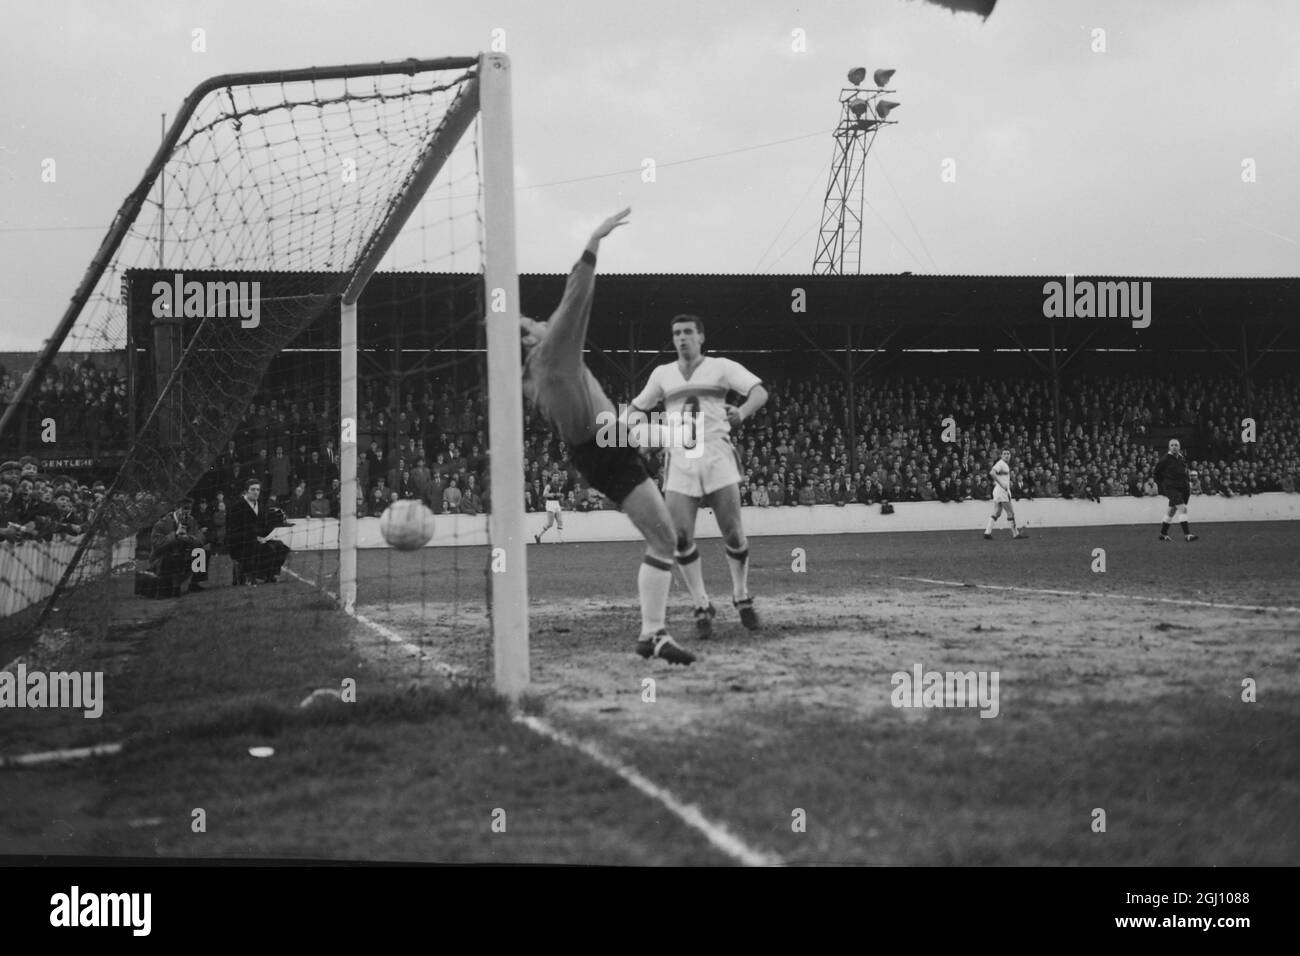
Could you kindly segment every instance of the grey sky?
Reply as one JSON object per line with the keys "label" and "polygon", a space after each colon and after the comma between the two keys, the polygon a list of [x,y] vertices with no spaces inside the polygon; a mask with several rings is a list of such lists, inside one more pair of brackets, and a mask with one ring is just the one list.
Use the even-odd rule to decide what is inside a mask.
{"label": "grey sky", "polygon": [[[1003,274],[1296,275],[1300,241],[1300,4],[1276,1],[1003,0],[988,22],[907,0],[841,2],[451,3],[416,0],[304,3],[37,2],[12,0],[6,5],[0,47],[0,350],[35,348],[50,333],[120,202],[135,185],[159,140],[159,113],[171,114],[199,80],[216,73],[483,52],[501,27],[513,62],[519,265],[523,272],[565,272],[593,224],[622,205],[633,206],[632,225],[606,244],[601,263],[605,272],[807,272],[811,268],[843,76],[850,66],[895,67],[899,125],[881,133],[868,166],[863,271]],[[669,164],[819,132],[792,142],[674,166]],[[647,156],[659,164],[656,183],[642,183],[638,170]],[[41,183],[41,161],[58,160],[58,182]],[[191,52],[193,28],[207,30],[207,53]],[[807,53],[790,49],[794,29],[806,30]],[[1242,161],[1255,161],[1257,182],[1242,183]],[[1106,53],[1092,52],[1094,28],[1105,29]],[[956,183],[941,181],[942,163],[955,160]]]}

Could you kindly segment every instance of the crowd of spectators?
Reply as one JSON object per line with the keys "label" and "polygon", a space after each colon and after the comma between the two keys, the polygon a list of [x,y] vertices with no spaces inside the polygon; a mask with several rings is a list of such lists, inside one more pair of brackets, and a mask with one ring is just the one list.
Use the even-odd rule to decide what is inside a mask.
{"label": "crowd of spectators", "polygon": [[79,484],[68,475],[51,476],[42,472],[39,459],[30,455],[0,463],[0,541],[44,540],[76,538],[84,532],[90,516],[105,496],[105,487],[101,481],[91,485]]}
{"label": "crowd of spectators", "polygon": [[1181,436],[1199,493],[1232,495],[1295,490],[1300,473],[1300,385],[1295,378],[1275,379],[1257,389],[1252,403],[1255,441],[1242,441],[1245,406],[1238,381],[1228,376],[1166,379],[1150,375],[1075,379],[1061,395],[1063,467],[1057,479],[1057,439],[1049,384],[1040,378],[964,377],[944,381],[913,378],[876,381],[855,390],[857,468],[850,468],[847,429],[847,389],[838,382],[816,376],[772,383],[770,402],[744,429],[739,446],[745,473],[741,497],[746,504],[783,504],[990,499],[992,490],[988,470],[1002,448],[1011,450],[1016,493],[1021,497],[1089,497],[1158,495],[1150,474],[1170,434]]}
{"label": "crowd of spectators", "polygon": [[[89,356],[81,360],[58,361],[49,369],[25,409],[24,428],[6,443],[15,449],[29,450],[42,443],[43,422],[52,419],[56,426],[56,435],[58,443],[81,445],[91,457],[97,457],[100,447],[124,447],[128,438],[127,386],[125,378],[107,364]],[[16,396],[23,376],[0,367],[0,414],[6,409]]]}
{"label": "crowd of spectators", "polygon": [[[771,400],[735,437],[742,465],[742,503],[759,506],[989,499],[992,491],[988,470],[1002,448],[1010,449],[1017,497],[1092,498],[1158,495],[1150,476],[1169,435],[1178,435],[1189,453],[1194,493],[1229,495],[1296,490],[1300,472],[1300,383],[1293,377],[1264,382],[1254,393],[1255,442],[1241,440],[1246,406],[1238,381],[1230,376],[1110,376],[1076,379],[1061,391],[1063,467],[1059,475],[1050,385],[1040,377],[891,378],[858,386],[854,397],[856,466],[850,466],[847,387],[828,375],[768,379]],[[379,513],[394,497],[420,497],[436,512],[481,513],[488,508],[486,406],[482,396],[453,391],[451,384],[426,383],[389,407],[379,382],[364,388],[358,421],[359,473],[365,514]],[[281,502],[297,488],[310,504],[318,490],[337,515],[337,451],[333,442],[335,411],[324,402],[297,403],[283,397],[256,402],[217,468],[227,470],[217,486],[252,473],[267,477],[270,494]],[[581,480],[564,446],[534,408],[525,417],[525,504],[527,511],[544,511],[543,489],[550,483],[567,511],[614,507]],[[627,387],[606,379],[602,384],[616,403],[630,401]],[[243,462],[242,473],[229,474],[235,461]]]}
{"label": "crowd of spectators", "polygon": [[[854,397],[855,432],[848,432],[848,388],[830,375],[814,374],[766,379],[772,399],[734,438],[742,466],[742,502],[757,507],[911,501],[955,501],[991,498],[990,467],[1002,449],[1010,449],[1015,496],[1092,499],[1159,494],[1150,474],[1169,437],[1180,437],[1189,459],[1193,494],[1246,495],[1268,491],[1295,492],[1300,481],[1300,380],[1293,376],[1272,378],[1257,385],[1251,403],[1255,441],[1242,441],[1247,406],[1238,380],[1227,375],[1077,377],[1062,389],[1061,474],[1049,383],[1037,376],[879,377],[857,387]],[[408,387],[394,403],[380,380],[363,381],[357,426],[360,515],[379,515],[395,498],[422,498],[435,513],[482,514],[491,505],[485,397],[432,378]],[[220,544],[225,511],[251,476],[262,480],[266,502],[282,509],[288,519],[339,515],[340,497],[337,396],[285,385],[256,397],[228,443],[194,489],[195,516]],[[604,510],[614,505],[583,483],[565,448],[535,408],[525,413],[525,508],[543,512],[545,486],[557,491],[565,510]],[[0,481],[0,507],[13,523],[43,507],[42,530],[80,526],[103,490],[39,474],[39,464],[23,480]],[[94,392],[116,410],[120,383],[85,363],[75,369],[77,395]],[[616,403],[631,401],[626,384],[601,382]],[[72,395],[62,377],[41,395]]]}
{"label": "crowd of spectators", "polygon": [[[489,501],[485,419],[480,402],[456,397],[449,385],[435,392],[431,385],[390,408],[379,382],[364,383],[356,425],[358,456],[358,514],[376,516],[397,498],[421,498],[437,513],[482,514]],[[283,509],[287,518],[338,516],[341,507],[340,454],[337,439],[339,424],[336,395],[298,402],[293,389],[283,389],[256,397],[231,439],[192,494],[199,502],[208,501],[216,508],[236,495],[250,476],[263,480],[264,500]]]}

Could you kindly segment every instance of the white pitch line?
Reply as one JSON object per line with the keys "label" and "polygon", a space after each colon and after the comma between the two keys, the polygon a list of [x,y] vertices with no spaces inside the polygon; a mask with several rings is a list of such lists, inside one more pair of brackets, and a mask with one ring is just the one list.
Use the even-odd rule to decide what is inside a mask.
{"label": "white pitch line", "polygon": [[[690,827],[700,832],[720,851],[743,865],[752,866],[774,866],[783,864],[779,857],[751,848],[720,824],[710,820],[694,805],[684,804],[665,788],[659,786],[639,772],[606,754],[592,743],[575,738],[536,717],[516,713],[513,720],[556,742],[576,750],[624,779],[648,797],[659,802]],[[352,615],[358,622],[370,628],[414,655],[423,657],[427,662],[448,676],[463,676],[463,672],[456,668],[433,660],[422,650],[406,641],[399,634],[354,611]],[[322,591],[336,601],[338,595],[286,568],[282,571],[303,583]]]}
{"label": "white pitch line", "polygon": [[897,576],[902,580],[945,586],[1031,593],[1064,596],[1114,599],[1234,610],[1257,611],[1274,611],[1286,613],[1300,613],[1300,607],[1278,606],[1245,605],[1167,598],[1129,595],[1101,592],[1090,592],[979,584],[957,581],[948,581],[915,577]]}
{"label": "white pitch line", "polygon": [[0,768],[15,766],[35,766],[43,764],[82,759],[98,756],[107,756],[119,753],[122,748],[122,743],[111,743],[85,747],[26,754],[13,757],[0,757]]}
{"label": "white pitch line", "polygon": [[578,751],[619,776],[649,797],[659,802],[690,827],[700,832],[719,850],[736,861],[748,866],[780,866],[783,862],[778,856],[751,848],[721,824],[710,820],[693,804],[686,804],[639,772],[600,750],[595,744],[575,738],[535,716],[517,714],[514,719],[537,733]]}
{"label": "white pitch line", "polygon": [[[409,642],[399,633],[369,618],[354,609],[347,613],[355,620],[371,629],[412,656],[420,658],[422,662],[444,676],[451,678],[463,678],[467,673],[462,669],[436,660],[423,649]],[[323,586],[300,575],[288,568],[282,568],[281,572],[289,575],[299,581],[322,592],[334,601],[338,601],[338,596]]]}

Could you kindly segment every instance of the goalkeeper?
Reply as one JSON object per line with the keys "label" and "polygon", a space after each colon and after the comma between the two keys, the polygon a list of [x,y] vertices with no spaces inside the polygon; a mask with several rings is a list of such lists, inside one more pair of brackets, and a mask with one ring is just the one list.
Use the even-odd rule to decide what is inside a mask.
{"label": "goalkeeper", "polygon": [[[635,651],[644,658],[657,657],[674,664],[689,665],[696,657],[678,645],[666,631],[665,620],[673,567],[676,538],[669,512],[636,447],[614,447],[596,442],[600,421],[614,418],[614,406],[581,359],[592,305],[597,251],[601,240],[626,222],[631,209],[625,209],[602,222],[592,234],[581,257],[569,274],[562,301],[545,323],[521,315],[521,334],[526,353],[523,371],[523,393],[542,410],[570,450],[571,460],[590,485],[617,503],[643,535],[648,545],[637,577],[643,623]],[[637,426],[639,444],[650,445],[648,426]]]}

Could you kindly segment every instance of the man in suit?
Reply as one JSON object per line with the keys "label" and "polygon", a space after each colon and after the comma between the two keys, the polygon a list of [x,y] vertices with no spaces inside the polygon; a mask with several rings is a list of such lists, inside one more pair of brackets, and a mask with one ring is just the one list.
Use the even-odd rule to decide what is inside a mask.
{"label": "man in suit", "polygon": [[232,559],[239,562],[246,578],[255,581],[260,578],[269,583],[275,582],[290,552],[289,546],[268,536],[277,524],[270,514],[271,509],[261,502],[262,482],[256,478],[248,478],[243,496],[234,500],[230,507],[227,522],[227,541]]}
{"label": "man in suit", "polygon": [[285,503],[283,510],[286,519],[303,519],[308,517],[312,499],[307,495],[307,487],[305,481],[299,481]]}

